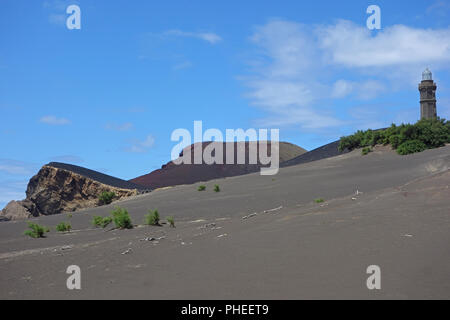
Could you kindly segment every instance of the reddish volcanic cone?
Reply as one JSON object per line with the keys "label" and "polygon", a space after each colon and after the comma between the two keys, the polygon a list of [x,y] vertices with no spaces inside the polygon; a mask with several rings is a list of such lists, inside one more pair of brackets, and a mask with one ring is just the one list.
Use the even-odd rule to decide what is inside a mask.
{"label": "reddish volcanic cone", "polygon": [[[183,150],[179,157],[191,153],[191,164],[181,164],[177,165],[172,161],[162,166],[162,168],[129,181],[149,188],[158,188],[198,182],[227,177],[242,175],[258,171],[262,167],[259,155],[260,142],[227,142],[203,142],[199,147],[199,143],[190,145]],[[279,142],[279,163],[284,162],[305,153],[305,149],[290,143]],[[198,150],[206,151],[214,157],[220,154],[218,151],[214,151],[215,148],[223,148],[222,164],[206,164],[201,158],[201,164],[194,164],[194,146],[198,146]],[[226,164],[227,147],[229,148],[233,147],[234,153],[233,164]],[[250,163],[250,150],[256,150],[257,154],[256,163]],[[245,160],[238,163],[238,150],[243,150]],[[269,141],[267,144],[267,155],[271,156],[271,145]]]}

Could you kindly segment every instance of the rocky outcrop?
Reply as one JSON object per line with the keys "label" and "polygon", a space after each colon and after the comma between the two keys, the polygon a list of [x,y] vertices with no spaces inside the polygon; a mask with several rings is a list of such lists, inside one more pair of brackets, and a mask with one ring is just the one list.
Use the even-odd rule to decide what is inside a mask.
{"label": "rocky outcrop", "polygon": [[35,206],[32,202],[28,200],[16,201],[13,200],[8,203],[6,207],[2,211],[0,217],[0,221],[19,220],[27,219],[32,216],[35,211]]}
{"label": "rocky outcrop", "polygon": [[125,189],[107,185],[93,179],[71,171],[46,165],[42,167],[38,173],[30,179],[26,193],[26,199],[21,201],[11,201],[2,211],[2,216],[10,220],[26,219],[32,216],[49,215],[65,212],[70,212],[85,208],[99,206],[98,197],[102,192],[106,191],[115,193],[115,200],[138,194],[138,189]]}

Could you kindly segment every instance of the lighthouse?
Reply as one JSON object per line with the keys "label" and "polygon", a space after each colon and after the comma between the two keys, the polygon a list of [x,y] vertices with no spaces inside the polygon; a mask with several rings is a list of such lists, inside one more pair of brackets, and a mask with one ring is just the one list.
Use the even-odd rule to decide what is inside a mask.
{"label": "lighthouse", "polygon": [[421,119],[433,119],[437,118],[436,101],[436,95],[435,95],[437,87],[435,82],[433,80],[431,71],[427,68],[422,74],[422,80],[419,85],[420,99],[420,103]]}

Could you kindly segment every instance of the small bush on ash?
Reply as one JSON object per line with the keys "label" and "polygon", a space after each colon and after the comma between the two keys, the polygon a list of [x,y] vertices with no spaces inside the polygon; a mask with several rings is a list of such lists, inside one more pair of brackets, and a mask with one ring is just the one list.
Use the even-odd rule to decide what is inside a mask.
{"label": "small bush on ash", "polygon": [[46,233],[50,231],[48,227],[42,226],[39,225],[35,223],[29,222],[28,224],[28,228],[31,230],[27,230],[23,233],[33,238],[43,238],[45,234]]}
{"label": "small bush on ash", "polygon": [[100,227],[104,228],[112,222],[112,218],[110,217],[108,217],[94,216],[92,220],[92,224],[96,227]]}
{"label": "small bush on ash", "polygon": [[169,222],[170,227],[171,227],[175,228],[175,224],[174,219],[173,217],[168,217],[167,220],[168,224]]}
{"label": "small bush on ash", "polygon": [[159,225],[160,218],[158,210],[154,209],[156,210],[149,210],[149,212],[146,216],[145,214],[145,224],[150,225]]}
{"label": "small bush on ash", "polygon": [[116,227],[122,229],[129,229],[133,228],[132,222],[128,212],[126,209],[118,207],[117,207],[111,212],[113,221]]}
{"label": "small bush on ash", "polygon": [[69,232],[72,228],[70,224],[71,223],[62,222],[60,223],[56,226],[56,230],[59,232]]}
{"label": "small bush on ash", "polygon": [[115,196],[116,196],[114,192],[111,192],[105,191],[100,194],[98,200],[99,198],[99,203],[102,205],[106,205],[111,203]]}

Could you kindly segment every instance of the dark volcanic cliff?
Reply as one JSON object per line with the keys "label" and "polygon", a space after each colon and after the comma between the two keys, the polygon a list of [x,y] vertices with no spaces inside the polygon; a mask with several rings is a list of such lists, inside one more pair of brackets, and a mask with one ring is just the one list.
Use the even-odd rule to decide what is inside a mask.
{"label": "dark volcanic cliff", "polygon": [[47,215],[56,214],[64,212],[70,212],[85,208],[98,206],[98,195],[105,191],[113,191],[116,195],[115,200],[119,199],[137,194],[142,187],[129,182],[96,172],[85,168],[59,163],[51,163],[42,167],[38,173],[30,179],[26,193],[26,199],[21,201],[12,201],[2,210],[1,215],[4,219],[12,220],[25,219],[32,216]]}

